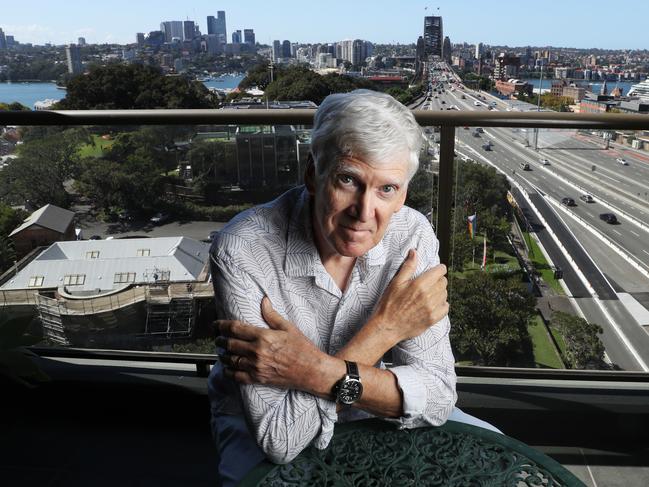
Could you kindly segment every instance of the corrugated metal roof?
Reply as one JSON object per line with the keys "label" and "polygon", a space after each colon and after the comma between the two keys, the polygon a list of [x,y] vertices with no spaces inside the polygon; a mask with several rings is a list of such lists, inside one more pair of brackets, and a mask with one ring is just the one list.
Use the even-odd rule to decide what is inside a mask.
{"label": "corrugated metal roof", "polygon": [[76,275],[84,275],[82,285],[69,286],[69,291],[104,291],[122,287],[124,283],[115,283],[115,273],[135,273],[135,283],[152,283],[169,273],[168,282],[189,281],[196,280],[207,262],[209,253],[209,244],[186,237],[162,237],[158,238],[70,241],[54,243],[29,264],[12,279],[3,285],[0,289],[28,289],[30,278],[37,276],[43,276],[42,288],[55,288],[64,285],[65,276]]}
{"label": "corrugated metal roof", "polygon": [[11,232],[10,237],[33,225],[38,225],[38,226],[54,230],[60,233],[64,233],[73,219],[75,214],[74,212],[61,208],[51,204],[47,204],[34,212],[25,220],[23,224]]}

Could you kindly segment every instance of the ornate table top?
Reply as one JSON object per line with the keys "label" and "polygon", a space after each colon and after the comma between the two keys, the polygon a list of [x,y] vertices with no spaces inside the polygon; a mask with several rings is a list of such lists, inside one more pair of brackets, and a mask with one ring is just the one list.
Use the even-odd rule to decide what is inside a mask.
{"label": "ornate table top", "polygon": [[287,465],[276,465],[266,461],[257,466],[242,482],[240,486],[347,486],[351,487],[436,486],[496,486],[584,486],[582,482],[553,459],[512,438],[468,424],[451,421],[440,427],[430,427],[399,431],[393,424],[375,419],[337,425],[333,439],[326,451],[309,447]]}

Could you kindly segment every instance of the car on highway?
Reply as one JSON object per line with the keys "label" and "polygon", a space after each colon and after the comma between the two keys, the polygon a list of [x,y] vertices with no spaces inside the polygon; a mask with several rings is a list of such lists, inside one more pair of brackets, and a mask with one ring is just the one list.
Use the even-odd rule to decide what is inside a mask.
{"label": "car on highway", "polygon": [[545,166],[549,166],[550,165],[550,161],[547,159],[544,158],[539,160],[540,163]]}
{"label": "car on highway", "polygon": [[617,158],[616,160],[619,164],[624,165],[628,165],[628,162],[623,158]]}
{"label": "car on highway", "polygon": [[585,193],[587,194],[584,194],[580,195],[579,199],[585,202],[589,203],[593,203],[594,201],[592,195]]}
{"label": "car on highway", "polygon": [[474,105],[476,106],[480,106],[481,105],[480,102],[476,101],[474,101]]}
{"label": "car on highway", "polygon": [[446,102],[447,101],[443,100],[442,99],[441,104],[446,104]]}
{"label": "car on highway", "polygon": [[475,131],[479,133],[483,133],[484,131],[482,127],[476,127]]}
{"label": "car on highway", "polygon": [[522,161],[519,165],[520,168],[525,171],[530,171],[531,169],[529,163],[523,162]]}
{"label": "car on highway", "polygon": [[491,144],[492,143],[488,142],[484,144],[483,143],[482,148],[486,151],[491,151],[492,149]]}
{"label": "car on highway", "polygon": [[569,197],[565,197],[561,199],[561,204],[568,206],[576,206],[575,200],[573,198]]}
{"label": "car on highway", "polygon": [[615,224],[619,222],[618,221],[614,213],[603,213],[599,215],[599,218],[607,223],[611,224]]}
{"label": "car on highway", "polygon": [[159,212],[152,216],[149,221],[153,224],[158,225],[165,223],[170,217],[169,213],[163,212]]}

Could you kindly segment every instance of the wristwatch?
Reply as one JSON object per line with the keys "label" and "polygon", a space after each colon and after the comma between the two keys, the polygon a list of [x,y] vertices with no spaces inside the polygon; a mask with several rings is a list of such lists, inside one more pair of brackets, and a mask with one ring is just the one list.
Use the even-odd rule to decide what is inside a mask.
{"label": "wristwatch", "polygon": [[338,381],[334,387],[334,395],[336,399],[336,402],[345,406],[349,406],[360,399],[362,395],[363,389],[358,370],[358,366],[355,362],[347,361],[345,360],[347,371],[344,377]]}

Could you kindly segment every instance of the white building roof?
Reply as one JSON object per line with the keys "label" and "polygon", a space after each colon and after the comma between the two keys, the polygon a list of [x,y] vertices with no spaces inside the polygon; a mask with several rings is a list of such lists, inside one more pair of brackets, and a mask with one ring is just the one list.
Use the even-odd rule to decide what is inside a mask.
{"label": "white building roof", "polygon": [[627,95],[628,96],[636,96],[640,98],[644,101],[649,101],[649,79],[641,82],[631,87]]}
{"label": "white building roof", "polygon": [[[162,237],[155,238],[70,241],[54,243],[31,262],[12,279],[5,283],[0,289],[29,289],[66,287],[69,292],[106,291],[122,287],[128,283],[154,283],[161,280],[171,282],[196,281],[208,260],[209,244],[185,237]],[[82,278],[70,278],[65,276],[85,276]],[[66,285],[71,280],[78,284]]]}
{"label": "white building roof", "polygon": [[12,236],[20,232],[33,225],[35,225],[57,231],[64,234],[75,214],[74,212],[61,208],[51,204],[47,204],[34,212],[26,219],[22,225],[12,231],[9,236]]}

